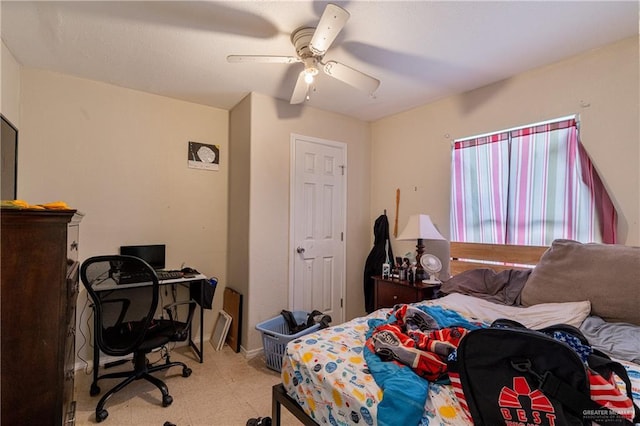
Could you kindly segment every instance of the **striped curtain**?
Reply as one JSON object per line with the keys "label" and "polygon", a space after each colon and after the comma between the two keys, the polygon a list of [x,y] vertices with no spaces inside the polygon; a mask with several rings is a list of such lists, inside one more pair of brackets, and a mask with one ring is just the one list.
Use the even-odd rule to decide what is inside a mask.
{"label": "striped curtain", "polygon": [[575,118],[502,132],[483,137],[456,141],[453,147],[452,162],[451,241],[457,241],[527,245],[550,245],[554,239],[563,238],[586,242],[616,243],[617,216],[612,202],[579,138]]}

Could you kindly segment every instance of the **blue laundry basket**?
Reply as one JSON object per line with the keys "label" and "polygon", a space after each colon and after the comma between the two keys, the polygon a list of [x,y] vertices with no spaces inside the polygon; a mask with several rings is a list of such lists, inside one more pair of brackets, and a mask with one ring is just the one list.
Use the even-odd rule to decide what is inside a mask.
{"label": "blue laundry basket", "polygon": [[[319,330],[321,324],[316,324],[301,331],[295,334],[289,334],[290,330],[288,325],[283,316],[281,315],[262,322],[256,325],[256,329],[262,333],[263,348],[267,367],[280,373],[282,366],[282,361],[286,346],[289,342],[302,336],[313,332]],[[292,313],[295,319],[298,324],[306,323],[309,313],[304,311],[293,311]]]}

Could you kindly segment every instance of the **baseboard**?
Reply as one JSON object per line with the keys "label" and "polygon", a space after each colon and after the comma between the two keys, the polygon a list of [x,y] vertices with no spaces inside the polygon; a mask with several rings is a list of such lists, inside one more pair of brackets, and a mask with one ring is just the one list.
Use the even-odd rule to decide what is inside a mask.
{"label": "baseboard", "polygon": [[262,354],[263,352],[263,348],[254,349],[249,351],[247,351],[242,345],[241,347],[241,351],[246,359],[251,359]]}

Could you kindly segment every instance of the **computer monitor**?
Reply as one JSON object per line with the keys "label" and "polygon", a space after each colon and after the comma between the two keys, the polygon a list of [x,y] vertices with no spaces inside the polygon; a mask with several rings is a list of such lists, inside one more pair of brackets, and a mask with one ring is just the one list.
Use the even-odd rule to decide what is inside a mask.
{"label": "computer monitor", "polygon": [[123,246],[120,247],[120,254],[134,256],[142,259],[147,262],[150,266],[156,270],[160,270],[165,268],[165,256],[166,246],[163,244],[158,244],[156,245],[145,245]]}

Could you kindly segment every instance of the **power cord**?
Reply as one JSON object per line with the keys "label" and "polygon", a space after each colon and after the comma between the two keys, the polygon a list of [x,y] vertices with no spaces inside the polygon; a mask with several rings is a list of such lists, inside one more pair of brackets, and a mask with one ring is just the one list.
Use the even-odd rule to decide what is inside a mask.
{"label": "power cord", "polygon": [[86,327],[88,331],[89,337],[88,339],[82,329],[82,318],[85,314],[86,310],[90,303],[88,298],[85,298],[85,302],[83,307],[80,313],[79,330],[78,330],[83,339],[83,341],[79,348],[76,349],[76,354],[78,358],[85,364],[84,371],[87,375],[91,374],[93,367],[88,361],[81,356],[81,351],[88,343],[88,347],[91,348],[93,347],[91,337],[91,333],[92,329],[89,325],[89,321],[93,315],[93,309],[89,312],[86,322]]}
{"label": "power cord", "polygon": [[156,360],[152,362],[150,361],[149,360],[149,365],[151,366],[159,363],[164,360],[169,359],[170,355],[170,353],[173,349],[175,347],[175,343],[170,344],[172,345],[165,345],[161,346],[158,350],[152,351],[152,353],[159,353],[160,357]]}

